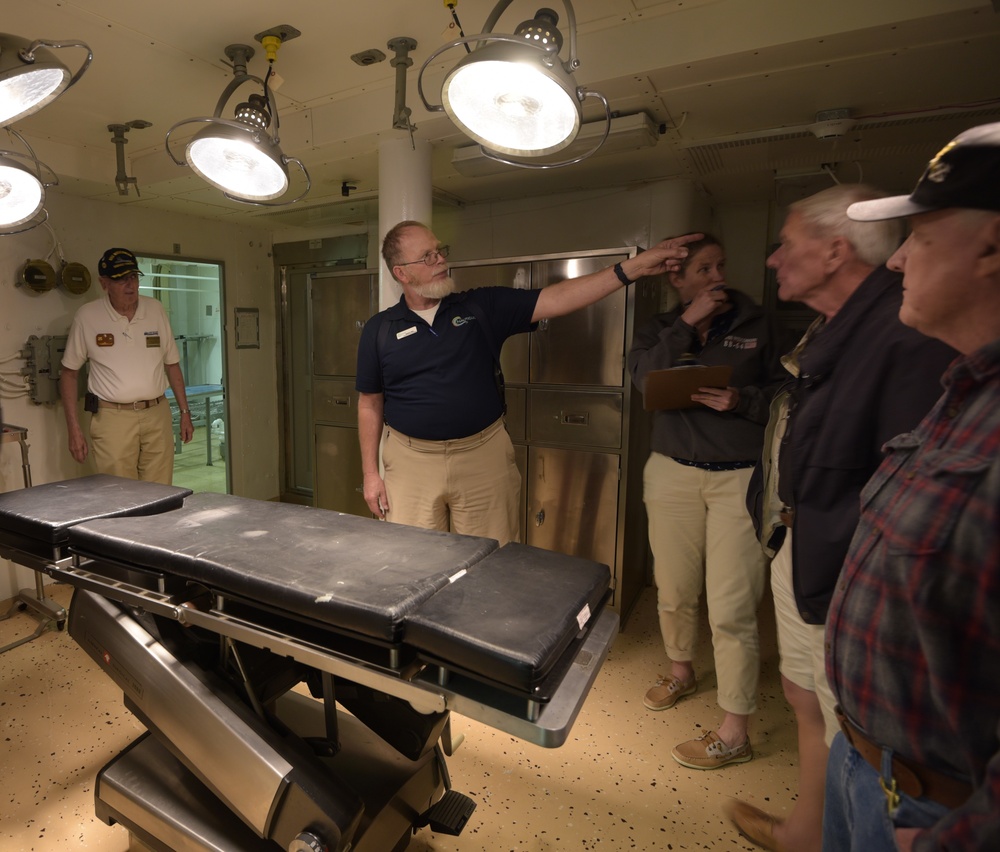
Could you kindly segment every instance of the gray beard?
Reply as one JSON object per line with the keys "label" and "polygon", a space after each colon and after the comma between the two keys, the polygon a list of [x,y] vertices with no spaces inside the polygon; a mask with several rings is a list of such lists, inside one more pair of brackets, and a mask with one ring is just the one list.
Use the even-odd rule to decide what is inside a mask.
{"label": "gray beard", "polygon": [[422,298],[427,299],[439,300],[455,291],[455,284],[453,280],[450,276],[440,281],[434,281],[419,287],[413,286],[414,292]]}

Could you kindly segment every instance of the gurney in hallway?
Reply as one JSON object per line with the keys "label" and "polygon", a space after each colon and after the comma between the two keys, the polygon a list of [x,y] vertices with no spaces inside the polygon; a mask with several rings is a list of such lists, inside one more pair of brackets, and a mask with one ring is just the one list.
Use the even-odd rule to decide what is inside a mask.
{"label": "gurney in hallway", "polygon": [[0,553],[75,586],[69,633],[124,691],[126,705],[150,731],[101,771],[95,793],[98,816],[120,823],[153,849],[404,850],[414,830],[428,824],[437,832],[460,833],[476,805],[451,787],[446,764],[450,712],[459,713],[537,744],[554,748],[565,740],[617,632],[617,616],[606,607],[609,569],[596,563],[513,544],[498,549],[493,540],[442,534],[318,510],[103,477],[88,477],[0,495]]}

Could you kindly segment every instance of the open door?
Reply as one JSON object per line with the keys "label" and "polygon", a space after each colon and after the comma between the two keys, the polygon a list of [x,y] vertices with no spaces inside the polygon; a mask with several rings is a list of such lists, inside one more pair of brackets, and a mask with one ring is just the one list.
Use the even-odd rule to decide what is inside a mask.
{"label": "open door", "polygon": [[194,427],[194,439],[188,444],[181,443],[179,432],[180,413],[171,391],[166,390],[173,416],[175,435],[175,452],[173,484],[197,491],[229,493],[227,426],[225,342],[223,323],[223,268],[222,263],[172,257],[137,256],[140,269],[145,275],[140,282],[140,294],[158,299],[167,311],[178,350]]}

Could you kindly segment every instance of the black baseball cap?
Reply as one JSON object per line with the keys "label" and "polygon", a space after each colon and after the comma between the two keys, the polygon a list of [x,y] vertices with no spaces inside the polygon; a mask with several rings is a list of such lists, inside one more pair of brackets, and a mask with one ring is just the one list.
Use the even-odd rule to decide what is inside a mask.
{"label": "black baseball cap", "polygon": [[125,248],[111,248],[104,252],[98,264],[99,276],[114,279],[120,279],[132,273],[138,273],[141,277],[143,274],[139,269],[134,253]]}
{"label": "black baseball cap", "polygon": [[1000,123],[992,123],[972,128],[962,133],[946,145],[929,163],[911,195],[891,197],[854,203],[847,208],[847,217],[859,221],[875,221],[902,217],[951,208],[966,208],[1000,212]]}

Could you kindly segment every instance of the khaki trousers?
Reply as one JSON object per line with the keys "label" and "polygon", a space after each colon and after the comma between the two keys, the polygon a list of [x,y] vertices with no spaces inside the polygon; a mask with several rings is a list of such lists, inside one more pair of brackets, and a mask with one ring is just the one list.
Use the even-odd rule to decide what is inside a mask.
{"label": "khaki trousers", "polygon": [[382,456],[390,511],[385,515],[388,521],[448,532],[494,538],[502,545],[520,538],[519,512],[521,480],[515,461],[513,446],[501,418],[479,434],[456,440],[432,441],[411,438],[390,428],[383,446]]}
{"label": "khaki trousers", "polygon": [[680,464],[654,451],[644,467],[644,500],[648,514],[649,540],[653,555],[660,627],[666,653],[672,661],[687,662],[693,659],[698,624],[700,594],[705,590],[714,651],[719,706],[727,712],[745,715],[755,712],[760,663],[757,611],[765,587],[766,561],[746,508],[745,499],[752,469],[729,471],[708,471]]}
{"label": "khaki trousers", "polygon": [[169,403],[163,399],[159,404],[143,410],[101,408],[91,417],[90,430],[93,456],[98,472],[127,478],[171,484],[174,458],[174,447],[172,421]]}

